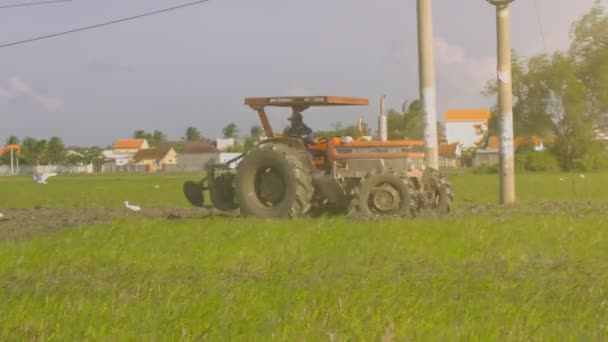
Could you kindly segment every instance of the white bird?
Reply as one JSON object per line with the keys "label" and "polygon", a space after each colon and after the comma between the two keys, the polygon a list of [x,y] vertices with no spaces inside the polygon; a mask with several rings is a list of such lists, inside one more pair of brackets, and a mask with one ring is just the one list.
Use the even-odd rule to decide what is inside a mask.
{"label": "white bird", "polygon": [[57,176],[57,173],[44,173],[40,174],[34,174],[33,177],[33,181],[38,184],[47,184],[47,179],[51,177]]}
{"label": "white bird", "polygon": [[0,220],[4,219],[4,214],[0,212]]}
{"label": "white bird", "polygon": [[560,178],[560,181],[565,181],[565,178],[561,177],[563,178]]}
{"label": "white bird", "polygon": [[584,174],[580,174],[579,178],[580,177],[582,179],[586,178],[585,177],[585,175]]}
{"label": "white bird", "polygon": [[136,205],[129,204],[129,202],[127,201],[125,201],[124,204],[126,208],[132,211],[136,211],[136,212],[141,210],[141,207],[140,207]]}
{"label": "white bird", "polygon": [[157,189],[158,189],[161,187],[158,185],[153,186]]}

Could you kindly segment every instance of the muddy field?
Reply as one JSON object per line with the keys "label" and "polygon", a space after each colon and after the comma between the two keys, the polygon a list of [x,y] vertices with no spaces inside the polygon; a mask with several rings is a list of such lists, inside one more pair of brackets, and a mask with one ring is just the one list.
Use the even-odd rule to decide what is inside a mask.
{"label": "muddy field", "polygon": [[[5,218],[0,220],[0,240],[17,240],[30,237],[34,235],[93,224],[110,224],[117,220],[145,219],[160,220],[173,220],[206,219],[212,217],[236,217],[236,214],[223,213],[209,208],[165,207],[156,207],[146,208],[139,212],[132,212],[124,208],[38,208],[28,208],[8,209],[4,211]],[[551,202],[542,202],[540,203],[523,203],[507,207],[496,205],[463,205],[457,208],[452,216],[461,217],[491,216],[500,221],[518,216],[547,217],[558,215],[567,215],[574,218],[592,214],[604,213],[608,212],[608,203],[595,204],[591,202],[583,203]],[[431,213],[422,213],[418,219],[430,218],[435,216]]]}
{"label": "muddy field", "polygon": [[144,219],[167,220],[207,218],[213,216],[227,216],[227,214],[220,213],[208,208],[179,208],[158,207],[154,208],[146,208],[139,212],[132,212],[123,208],[80,208],[76,209],[68,208],[55,208],[9,209],[4,212],[5,218],[0,221],[0,240],[10,240],[26,238],[36,234],[93,224],[111,224],[114,220],[129,219]]}

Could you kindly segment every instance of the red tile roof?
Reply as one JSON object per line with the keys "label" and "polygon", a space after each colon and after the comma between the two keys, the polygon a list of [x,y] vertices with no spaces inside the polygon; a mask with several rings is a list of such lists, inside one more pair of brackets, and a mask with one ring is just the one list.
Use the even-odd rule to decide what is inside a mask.
{"label": "red tile roof", "polygon": [[114,147],[116,149],[140,149],[144,142],[144,139],[120,139],[115,142]]}
{"label": "red tile roof", "polygon": [[470,110],[448,110],[445,114],[445,122],[460,122],[479,121],[483,121],[488,120],[491,116],[491,111],[484,109],[474,109]]}
{"label": "red tile roof", "polygon": [[439,155],[443,157],[452,157],[456,156],[456,152],[458,147],[458,143],[454,143],[450,144],[440,144],[438,150]]}
{"label": "red tile roof", "polygon": [[134,162],[139,162],[143,160],[160,160],[164,158],[172,149],[171,147],[159,147],[161,148],[140,149],[133,157]]}

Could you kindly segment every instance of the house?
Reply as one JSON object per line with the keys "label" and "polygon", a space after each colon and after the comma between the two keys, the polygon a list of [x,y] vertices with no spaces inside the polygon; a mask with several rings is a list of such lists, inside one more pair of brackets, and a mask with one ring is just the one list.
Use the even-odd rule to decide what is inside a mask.
{"label": "house", "polygon": [[462,148],[476,147],[480,146],[488,130],[488,125],[491,114],[490,110],[482,109],[472,109],[468,110],[448,110],[445,114],[445,130],[448,143],[459,142]]}
{"label": "house", "polygon": [[214,143],[214,144],[217,149],[217,150],[222,151],[226,150],[226,149],[235,145],[235,139],[233,138],[230,138],[226,139],[216,139]]}
{"label": "house", "polygon": [[[536,151],[542,151],[546,150],[547,146],[552,146],[555,142],[555,137],[541,137],[535,136],[527,137],[523,137],[515,137],[513,141],[513,145],[515,150],[523,146],[528,146],[532,147]],[[487,149],[496,150],[498,153],[500,142],[499,137],[495,136],[491,136],[488,140]]]}
{"label": "house", "polygon": [[139,166],[145,166],[147,171],[157,171],[161,170],[164,171],[168,165],[177,165],[177,153],[173,148],[169,147],[160,147],[158,148],[154,148],[140,149],[133,157],[134,165]]}
{"label": "house", "polygon": [[[500,141],[498,136],[490,136],[487,145],[485,148],[477,150],[473,163],[474,166],[486,165],[491,166],[499,164],[499,155]],[[513,145],[515,152],[519,148],[525,146],[530,146],[533,150],[538,152],[545,151],[547,147],[551,147],[555,142],[555,137],[544,137],[532,136],[530,137],[515,137],[513,140]]]}
{"label": "house", "polygon": [[142,149],[149,149],[149,145],[146,139],[119,139],[115,141],[112,152],[117,155],[133,155]]}
{"label": "house", "polygon": [[460,160],[462,153],[458,142],[450,144],[444,143],[439,145],[438,149],[439,159],[439,167],[444,168],[458,168],[462,166]]}
{"label": "house", "polygon": [[214,146],[206,142],[200,141],[185,142],[184,151],[177,158],[177,168],[181,171],[204,171],[205,165],[211,161],[218,161],[219,150]]}

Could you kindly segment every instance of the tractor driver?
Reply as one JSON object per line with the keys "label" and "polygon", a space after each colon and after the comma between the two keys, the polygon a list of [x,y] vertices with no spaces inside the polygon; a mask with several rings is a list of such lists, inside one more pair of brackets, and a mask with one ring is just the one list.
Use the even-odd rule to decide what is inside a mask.
{"label": "tractor driver", "polygon": [[313,132],[311,128],[304,124],[302,115],[298,109],[293,108],[292,116],[288,119],[291,123],[290,126],[285,129],[284,134],[291,137],[296,137],[302,139],[305,145],[309,145],[314,143],[315,141]]}

